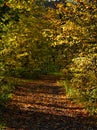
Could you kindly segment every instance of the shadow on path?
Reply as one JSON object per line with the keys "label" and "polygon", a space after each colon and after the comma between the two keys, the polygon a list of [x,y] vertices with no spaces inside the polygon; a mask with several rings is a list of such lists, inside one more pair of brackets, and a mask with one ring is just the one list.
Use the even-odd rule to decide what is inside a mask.
{"label": "shadow on path", "polygon": [[57,86],[56,82],[51,82],[47,80],[44,81],[40,80],[41,81],[36,81],[29,83],[25,83],[22,85],[16,87],[16,89],[13,94],[13,98],[10,104],[7,105],[6,108],[4,108],[0,109],[0,116],[1,116],[3,120],[1,121],[4,123],[6,123],[6,130],[97,130],[96,122],[97,120],[96,118],[90,117],[88,115],[82,107],[75,104],[70,101],[70,99],[65,96],[65,92],[64,89],[58,86]]}

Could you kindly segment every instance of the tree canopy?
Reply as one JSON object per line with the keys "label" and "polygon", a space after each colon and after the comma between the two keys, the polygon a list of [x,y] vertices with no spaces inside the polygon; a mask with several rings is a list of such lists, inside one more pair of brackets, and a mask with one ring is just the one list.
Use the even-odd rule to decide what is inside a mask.
{"label": "tree canopy", "polygon": [[[96,89],[97,83],[97,1],[81,2],[75,4],[68,1],[63,3],[61,2],[56,4],[56,8],[45,7],[44,1],[36,0],[38,1],[32,0],[1,0],[0,3],[0,69],[1,73],[0,75],[4,77],[9,76],[28,78],[26,77],[32,78],[37,75],[44,74],[48,74],[54,72],[63,72],[64,76],[69,82],[72,89],[76,90],[79,101],[84,100],[90,110],[92,108],[93,112],[97,112],[96,106],[97,104],[97,87]],[[3,88],[1,83],[1,89]]]}

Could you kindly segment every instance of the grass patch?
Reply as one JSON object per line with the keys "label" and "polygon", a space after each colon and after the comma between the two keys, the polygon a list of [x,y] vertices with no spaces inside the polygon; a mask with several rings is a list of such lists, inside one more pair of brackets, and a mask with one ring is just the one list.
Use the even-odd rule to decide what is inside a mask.
{"label": "grass patch", "polygon": [[48,73],[48,75],[57,76],[64,76],[62,72],[51,72],[53,73]]}

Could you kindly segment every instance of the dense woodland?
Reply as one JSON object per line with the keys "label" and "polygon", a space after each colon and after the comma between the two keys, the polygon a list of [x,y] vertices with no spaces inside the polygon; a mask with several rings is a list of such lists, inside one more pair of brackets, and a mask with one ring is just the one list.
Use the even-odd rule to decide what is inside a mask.
{"label": "dense woodland", "polygon": [[97,1],[95,0],[87,2],[88,1],[80,2],[57,2],[57,3],[53,1],[52,4],[55,6],[49,6],[50,2],[38,0],[0,0],[0,104],[4,105],[12,96],[12,92],[16,85],[15,78],[24,79],[34,79],[39,78],[40,75],[55,75],[53,74],[59,75],[63,77],[62,84],[66,89],[67,95],[75,99],[77,103],[82,102],[85,107],[93,114],[97,113]]}

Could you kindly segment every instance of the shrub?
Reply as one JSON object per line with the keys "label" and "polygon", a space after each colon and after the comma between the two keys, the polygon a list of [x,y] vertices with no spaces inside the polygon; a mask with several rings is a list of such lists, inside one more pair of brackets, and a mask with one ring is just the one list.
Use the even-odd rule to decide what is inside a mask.
{"label": "shrub", "polygon": [[0,104],[2,105],[6,105],[4,104],[12,98],[12,93],[11,93],[13,89],[13,83],[12,82],[8,82],[4,77],[2,78],[0,78]]}
{"label": "shrub", "polygon": [[71,63],[70,69],[73,75],[71,76],[73,76],[71,80],[70,81],[70,85],[68,86],[65,85],[67,84],[64,84],[65,88],[68,88],[66,89],[68,94],[72,97],[76,97],[76,100],[83,103],[85,105],[86,109],[88,109],[91,113],[92,114],[97,113],[97,65],[95,61],[94,63],[94,60],[96,57],[92,55],[91,57],[85,56],[87,57],[80,57],[74,58],[72,61],[72,65]]}

